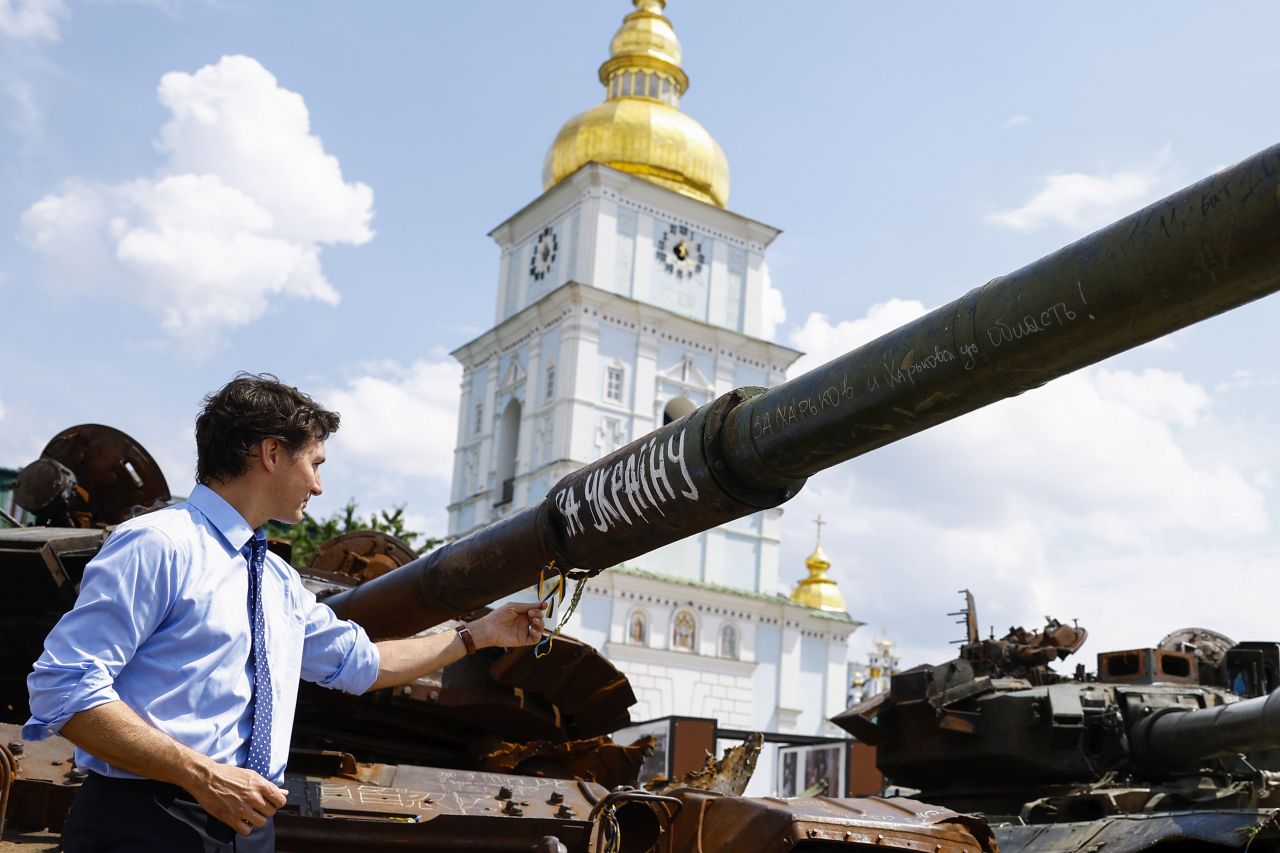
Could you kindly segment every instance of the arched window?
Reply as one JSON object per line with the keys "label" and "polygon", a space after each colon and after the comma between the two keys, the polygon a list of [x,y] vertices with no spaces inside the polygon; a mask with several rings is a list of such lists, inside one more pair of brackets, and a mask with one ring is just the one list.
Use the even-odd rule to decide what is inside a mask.
{"label": "arched window", "polygon": [[632,644],[639,645],[647,645],[648,637],[648,627],[646,615],[641,611],[636,611],[631,616],[629,622],[627,641]]}
{"label": "arched window", "polygon": [[672,649],[680,651],[694,651],[696,647],[696,621],[692,613],[685,611],[680,611],[674,616],[672,634]]}
{"label": "arched window", "polygon": [[498,454],[497,481],[501,490],[499,498],[495,503],[497,505],[510,503],[514,497],[514,482],[518,449],[518,443],[521,414],[521,403],[514,398],[509,401],[502,414],[498,442]]}
{"label": "arched window", "polygon": [[719,657],[734,659],[738,659],[738,633],[736,627],[732,625],[726,624],[721,627],[719,639]]}

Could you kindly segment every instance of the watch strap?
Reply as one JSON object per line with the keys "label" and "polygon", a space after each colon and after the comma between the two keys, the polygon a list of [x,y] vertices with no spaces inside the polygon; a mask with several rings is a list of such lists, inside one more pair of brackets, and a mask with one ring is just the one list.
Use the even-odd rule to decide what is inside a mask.
{"label": "watch strap", "polygon": [[474,655],[477,651],[474,639],[467,625],[463,624],[459,624],[454,628],[461,638],[465,647],[467,655]]}

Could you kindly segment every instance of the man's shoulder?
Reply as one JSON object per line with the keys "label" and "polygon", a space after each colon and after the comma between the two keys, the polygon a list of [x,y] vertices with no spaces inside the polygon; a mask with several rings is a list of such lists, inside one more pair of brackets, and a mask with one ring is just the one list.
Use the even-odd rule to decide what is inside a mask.
{"label": "man's shoulder", "polygon": [[200,533],[202,516],[186,501],[156,510],[127,520],[116,526],[109,538],[142,542],[183,551],[189,550],[192,539]]}

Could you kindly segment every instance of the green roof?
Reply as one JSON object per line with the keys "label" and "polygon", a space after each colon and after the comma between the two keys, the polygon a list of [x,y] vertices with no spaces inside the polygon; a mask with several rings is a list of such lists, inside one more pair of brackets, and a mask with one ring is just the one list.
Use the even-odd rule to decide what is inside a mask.
{"label": "green roof", "polygon": [[778,604],[786,604],[808,610],[809,614],[815,617],[857,626],[866,624],[853,619],[848,613],[827,611],[803,607],[784,595],[778,594],[771,595],[738,588],[659,573],[630,566],[620,565],[609,570],[633,577],[644,578],[685,587],[705,590],[732,595],[743,598]]}

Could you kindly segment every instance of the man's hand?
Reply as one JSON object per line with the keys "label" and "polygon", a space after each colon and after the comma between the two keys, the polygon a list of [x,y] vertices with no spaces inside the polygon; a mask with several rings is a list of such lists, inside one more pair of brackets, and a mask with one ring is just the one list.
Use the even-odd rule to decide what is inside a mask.
{"label": "man's hand", "polygon": [[187,791],[209,813],[244,836],[264,824],[286,801],[286,792],[251,770],[220,764],[171,738],[145,722],[123,702],[115,701],[76,714],[62,727],[61,734],[86,751],[115,766],[140,776],[178,785]]}
{"label": "man's hand", "polygon": [[[455,631],[442,631],[422,637],[382,641],[376,644],[380,655],[378,676],[369,689],[374,690],[405,684],[428,673],[442,668],[462,658],[466,652],[463,640]],[[511,647],[532,645],[540,639],[545,629],[543,605],[537,602],[505,604],[467,626],[477,648],[496,646]]]}
{"label": "man's hand", "polygon": [[206,812],[226,824],[241,835],[248,835],[255,829],[263,826],[286,801],[287,792],[267,780],[257,772],[243,768],[209,762],[197,775],[197,781],[188,783],[187,789]]}
{"label": "man's hand", "polygon": [[508,602],[468,625],[478,648],[497,646],[509,648],[535,644],[542,636],[545,629],[543,605],[537,602]]}

